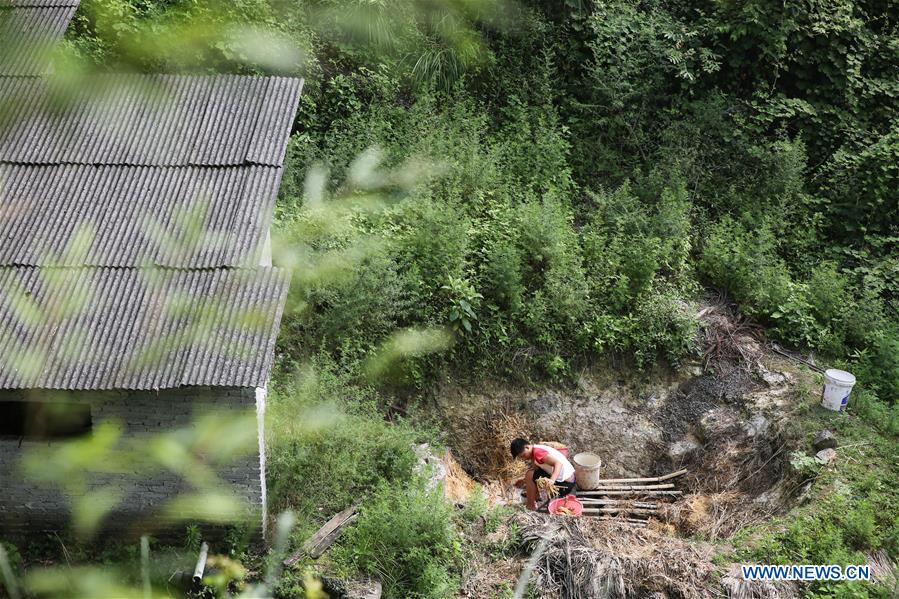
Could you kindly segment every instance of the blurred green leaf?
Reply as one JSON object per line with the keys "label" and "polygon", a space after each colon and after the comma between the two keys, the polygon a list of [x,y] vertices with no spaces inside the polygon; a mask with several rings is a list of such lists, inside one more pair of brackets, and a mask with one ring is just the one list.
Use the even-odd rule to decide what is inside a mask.
{"label": "blurred green leaf", "polygon": [[397,332],[384,342],[379,351],[366,364],[365,371],[370,378],[376,379],[384,376],[392,368],[405,359],[445,350],[451,345],[453,335],[441,328],[432,328],[428,329],[408,329]]}

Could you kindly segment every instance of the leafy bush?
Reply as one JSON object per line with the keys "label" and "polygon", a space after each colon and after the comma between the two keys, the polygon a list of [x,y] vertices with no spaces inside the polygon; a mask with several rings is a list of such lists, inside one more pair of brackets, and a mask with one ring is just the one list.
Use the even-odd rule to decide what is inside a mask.
{"label": "leafy bush", "polygon": [[899,218],[899,205],[896,201],[894,192],[899,181],[899,131],[894,127],[881,137],[871,136],[842,147],[832,155],[824,170],[825,177],[822,191],[828,195],[833,228],[842,236],[863,235],[890,235],[890,229],[887,223],[895,223]]}
{"label": "leafy bush", "polygon": [[650,288],[660,266],[661,254],[661,240],[652,234],[650,215],[626,182],[613,193],[595,193],[591,196],[595,204],[588,225],[582,233],[584,239],[585,261],[593,288],[593,294],[597,302],[617,312],[624,310],[638,297]]}
{"label": "leafy bush", "polygon": [[525,188],[543,192],[553,189],[569,192],[574,185],[569,164],[570,144],[567,137],[568,130],[560,121],[557,111],[549,104],[532,106],[524,103],[517,94],[509,98],[508,104],[502,108],[503,127],[496,134],[496,147],[498,167],[511,178],[513,182]]}
{"label": "leafy bush", "polygon": [[858,372],[858,377],[885,399],[893,404],[894,408],[899,405],[899,330],[894,326],[885,330],[871,329],[868,338],[873,338],[869,347],[856,351],[852,368]]}
{"label": "leafy bush", "polygon": [[553,347],[561,344],[562,340],[572,333],[586,311],[588,291],[580,261],[578,241],[571,224],[571,215],[557,195],[549,192],[541,202],[530,200],[518,209],[517,236],[527,294],[523,309],[523,326],[541,346]]}
{"label": "leafy bush", "polygon": [[614,311],[625,311],[636,299],[649,292],[658,277],[667,276],[675,281],[683,281],[689,272],[688,261],[691,246],[688,215],[691,204],[681,181],[674,179],[673,186],[663,185],[651,204],[638,196],[627,181],[613,192],[599,191],[590,194],[592,202],[588,224],[582,231],[585,261],[596,301]]}
{"label": "leafy bush", "polygon": [[393,482],[410,480],[417,460],[411,446],[418,440],[416,431],[402,423],[390,424],[378,413],[371,390],[350,385],[325,360],[318,369],[305,369],[295,380],[274,385],[270,391],[267,414],[268,431],[267,472],[270,511],[276,513],[290,508],[300,516],[298,535],[309,533],[333,514],[351,505],[385,481]]}
{"label": "leafy bush", "polygon": [[711,228],[699,262],[699,268],[712,284],[728,290],[748,314],[772,325],[770,332],[776,338],[801,347],[810,347],[831,356],[846,355],[851,348],[852,367],[858,379],[893,402],[899,395],[899,361],[896,350],[899,344],[895,326],[884,317],[882,301],[867,290],[860,290],[830,261],[817,266],[807,281],[798,280],[778,254],[770,226],[765,223],[752,231],[739,221],[726,217]]}
{"label": "leafy bush", "polygon": [[418,480],[414,478],[392,484],[381,485],[364,505],[355,526],[344,535],[333,559],[348,569],[357,569],[369,575],[377,576],[384,584],[385,598],[440,598],[454,596],[457,584],[457,573],[450,570],[450,565],[459,554],[460,544],[453,526],[452,508],[438,491],[428,492]]}
{"label": "leafy bush", "polygon": [[[278,6],[262,0],[239,0],[228,2],[213,0],[188,1],[180,0],[158,3],[133,0],[86,0],[74,18],[74,34],[70,43],[81,58],[106,70],[113,65],[152,71],[207,69],[211,72],[228,71],[256,72],[268,69],[295,71],[303,67],[311,74],[317,71],[313,48],[314,36],[301,11],[288,15]],[[273,44],[271,37],[279,34],[291,40],[290,46],[276,45],[276,52],[265,52],[265,43]],[[264,39],[255,28],[268,28],[274,34]]]}
{"label": "leafy bush", "polygon": [[421,322],[438,322],[438,316],[447,308],[441,288],[453,277],[463,276],[464,261],[468,248],[467,221],[457,213],[427,200],[406,202],[391,219],[395,223],[393,231],[393,244],[398,262],[407,269],[408,276],[415,286],[416,318]]}
{"label": "leafy bush", "polygon": [[[863,384],[858,384],[858,388],[853,388],[853,410],[874,426],[887,434],[899,437],[899,403],[891,404],[883,400],[874,392],[869,389]],[[860,375],[865,377],[865,372],[861,370]],[[858,371],[857,365],[852,368]]]}
{"label": "leafy bush", "polygon": [[287,316],[283,324],[284,335],[292,346],[316,349],[327,352],[348,371],[356,370],[378,345],[397,329],[403,321],[415,298],[414,290],[397,268],[396,262],[388,256],[384,250],[373,248],[342,276],[313,285],[304,293],[301,300],[307,309]]}
{"label": "leafy bush", "polygon": [[[369,107],[357,102],[353,111],[338,112],[315,150],[291,145],[288,163],[293,165],[299,156],[314,157],[329,165],[332,187],[364,144],[380,145],[388,166],[411,162],[438,164],[439,176],[424,179],[409,196],[378,214],[357,218],[312,246],[312,252],[325,252],[353,245],[353,238],[377,240],[378,248],[338,280],[311,287],[299,300],[307,309],[289,322],[282,344],[306,355],[327,350],[353,375],[394,327],[444,326],[454,331],[458,340],[445,363],[485,372],[508,369],[511,355],[527,356],[525,367],[557,378],[567,376],[573,364],[598,347],[626,353],[639,352],[638,362],[645,366],[660,356],[676,361],[689,349],[690,329],[681,318],[692,289],[690,280],[689,199],[682,178],[669,177],[654,191],[643,190],[640,198],[627,188],[600,201],[606,206],[591,222],[597,233],[581,235],[574,203],[576,190],[566,163],[569,146],[552,105],[534,110],[513,99],[501,115],[509,120],[496,130],[469,99],[421,94],[407,110],[397,110],[390,91],[378,92]],[[597,311],[621,319],[622,340],[604,344],[587,334]],[[307,225],[304,204],[287,196],[278,223],[283,232]],[[441,358],[418,360],[404,380],[422,384],[439,371]],[[295,175],[287,174],[289,194],[303,192]],[[618,293],[604,282],[616,282]],[[679,306],[668,300],[678,294]]]}
{"label": "leafy bush", "polygon": [[4,580],[6,571],[4,568],[8,567],[10,572],[17,577],[22,561],[22,556],[16,546],[9,542],[0,540],[0,554],[5,561],[5,563],[0,564],[0,578],[3,578],[4,589],[9,582]]}
{"label": "leafy bush", "polygon": [[638,366],[642,367],[652,363],[660,355],[665,357],[669,363],[676,365],[693,350],[698,326],[693,306],[674,290],[659,290],[647,295],[638,302],[631,321],[633,326],[628,343],[633,352]]}

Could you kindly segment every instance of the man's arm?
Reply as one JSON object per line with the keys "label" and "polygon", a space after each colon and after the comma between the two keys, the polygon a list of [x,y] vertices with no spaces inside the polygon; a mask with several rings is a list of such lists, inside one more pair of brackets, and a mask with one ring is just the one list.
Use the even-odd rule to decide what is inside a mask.
{"label": "man's arm", "polygon": [[561,474],[562,470],[562,464],[551,455],[547,455],[544,459],[544,463],[552,465],[553,469],[552,473],[549,478],[549,485],[555,484]]}

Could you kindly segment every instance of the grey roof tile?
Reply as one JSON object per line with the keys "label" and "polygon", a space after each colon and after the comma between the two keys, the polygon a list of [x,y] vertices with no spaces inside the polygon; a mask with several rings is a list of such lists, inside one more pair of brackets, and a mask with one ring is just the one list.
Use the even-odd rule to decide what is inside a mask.
{"label": "grey roof tile", "polygon": [[21,7],[75,7],[79,6],[80,0],[0,0],[0,7],[4,6]]}
{"label": "grey roof tile", "polygon": [[[16,54],[0,52],[0,388],[111,389],[151,389],[187,386],[264,386],[274,358],[274,344],[287,293],[288,274],[276,268],[232,268],[254,262],[260,241],[267,234],[287,141],[303,83],[298,79],[227,76],[202,77],[121,75],[99,76],[72,95],[60,96],[50,83],[38,78],[46,64],[37,49],[60,38],[78,3],[73,0],[13,0],[0,27],[0,42],[11,42]],[[183,215],[195,208],[202,217],[202,233],[193,237],[181,235],[192,219]],[[75,233],[86,226],[93,232],[79,252],[75,250]]]}
{"label": "grey roof tile", "polygon": [[220,75],[208,77],[115,75],[98,77],[92,85],[87,85],[61,103],[42,82],[8,78],[0,80],[0,103],[12,107],[0,131],[0,162],[39,164],[106,164],[156,166],[223,166],[249,164],[281,166],[303,80],[288,78]]}
{"label": "grey roof tile", "polygon": [[[50,265],[210,267],[227,266],[247,266],[258,263],[258,252],[268,232],[282,172],[280,168],[263,166],[211,167],[163,167],[0,164],[0,265]],[[79,231],[88,237],[79,249],[75,236]]]}
{"label": "grey roof tile", "polygon": [[46,71],[50,54],[57,43],[63,36],[77,8],[78,2],[48,1],[33,0],[13,2],[11,6],[5,4],[0,0],[0,76],[13,77],[32,77],[41,75]]}
{"label": "grey roof tile", "polygon": [[0,388],[103,389],[160,389],[190,385],[255,387],[265,385],[274,358],[274,344],[289,282],[284,271],[272,268],[194,270],[111,268],[57,268],[1,267],[0,278]]}

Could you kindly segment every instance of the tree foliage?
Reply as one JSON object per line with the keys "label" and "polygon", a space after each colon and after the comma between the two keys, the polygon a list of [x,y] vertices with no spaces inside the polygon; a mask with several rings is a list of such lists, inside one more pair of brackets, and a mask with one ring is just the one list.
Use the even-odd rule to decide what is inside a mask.
{"label": "tree foliage", "polygon": [[[415,361],[400,382],[422,384],[445,367],[556,377],[603,354],[630,356],[641,366],[662,359],[676,363],[692,350],[696,303],[704,285],[725,290],[782,342],[815,351],[867,375],[863,384],[892,402],[898,373],[886,349],[896,342],[897,226],[896,162],[897,14],[891,3],[849,1],[781,3],[765,0],[737,3],[569,1],[503,4],[508,27],[498,26],[493,12],[451,2],[432,6],[449,12],[448,23],[473,27],[479,60],[458,62],[451,78],[416,78],[404,56],[436,45],[463,54],[458,37],[433,29],[433,12],[391,20],[394,2],[366,3],[372,15],[364,32],[317,25],[310,8],[356,9],[356,2],[302,2],[303,27],[312,41],[316,76],[299,119],[281,204],[302,213],[304,166],[317,162],[326,166],[329,188],[338,189],[356,155],[372,145],[381,148],[386,165],[431,164],[436,170],[407,197],[378,214],[352,222],[353,231],[383,240],[383,248],[347,281],[310,297],[313,318],[294,328],[304,348],[334,350],[348,369],[371,353],[392,326],[448,326],[457,336],[449,354]],[[351,326],[352,302],[374,307]]]}

